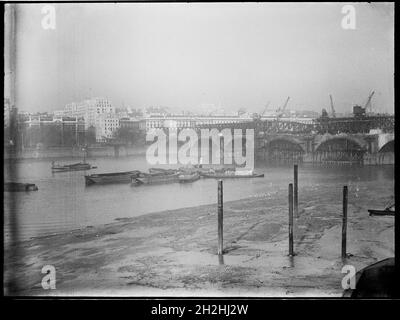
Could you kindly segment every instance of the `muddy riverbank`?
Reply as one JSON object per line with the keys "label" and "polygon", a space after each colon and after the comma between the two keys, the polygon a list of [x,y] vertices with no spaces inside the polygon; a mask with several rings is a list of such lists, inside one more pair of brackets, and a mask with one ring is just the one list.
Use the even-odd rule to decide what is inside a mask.
{"label": "muddy riverbank", "polygon": [[[15,270],[23,295],[95,295],[218,296],[341,296],[342,262],[340,257],[341,239],[341,190],[321,186],[321,193],[328,195],[323,198],[307,196],[307,192],[300,193],[300,216],[295,219],[295,257],[288,258],[288,225],[287,194],[270,193],[247,199],[224,203],[224,242],[225,254],[222,262],[217,255],[217,224],[216,205],[208,205],[161,212],[119,220],[114,223],[23,241],[19,246],[20,258],[17,262],[14,248],[5,251],[5,279]],[[369,217],[367,209],[381,207],[391,199],[390,195],[382,195],[381,203],[375,202],[366,185],[361,189],[350,186],[349,191],[348,251],[350,255],[345,264],[353,264],[357,270],[371,263],[394,255],[394,217]],[[41,284],[43,265],[53,265],[56,269],[56,290],[43,290]]]}

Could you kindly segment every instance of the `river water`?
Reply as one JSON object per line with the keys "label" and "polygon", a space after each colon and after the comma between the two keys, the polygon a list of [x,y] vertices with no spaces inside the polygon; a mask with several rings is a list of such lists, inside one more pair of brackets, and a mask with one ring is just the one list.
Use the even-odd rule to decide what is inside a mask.
{"label": "river water", "polygon": [[[92,165],[96,165],[98,169],[87,171],[51,173],[51,160],[21,160],[14,163],[18,176],[18,181],[35,183],[40,190],[35,192],[4,193],[4,229],[5,241],[9,241],[10,231],[10,214],[16,215],[18,221],[19,239],[24,240],[36,236],[52,234],[79,228],[110,223],[119,218],[127,218],[160,211],[216,203],[217,183],[215,179],[203,179],[187,184],[175,184],[132,187],[128,184],[99,185],[85,186],[84,174],[136,170],[147,170],[149,166],[144,157],[134,157],[106,158],[89,159]],[[318,196],[318,185],[331,185],[339,188],[345,184],[367,184],[369,188],[377,187],[380,191],[382,186],[386,186],[389,193],[394,193],[394,166],[327,167],[303,165],[299,167],[299,186]],[[279,192],[287,192],[288,184],[293,180],[293,168],[289,166],[264,166],[255,169],[265,174],[264,178],[224,180],[224,201],[236,200],[251,197],[263,196]],[[8,167],[4,166],[5,181],[9,181]],[[62,159],[58,162],[73,163],[76,159]],[[17,205],[11,213],[10,206],[12,202]]]}

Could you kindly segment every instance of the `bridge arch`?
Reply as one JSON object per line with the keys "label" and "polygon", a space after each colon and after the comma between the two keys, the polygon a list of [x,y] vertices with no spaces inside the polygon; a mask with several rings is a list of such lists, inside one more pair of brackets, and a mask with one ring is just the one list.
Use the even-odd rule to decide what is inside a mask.
{"label": "bridge arch", "polygon": [[363,159],[364,155],[367,150],[367,143],[364,139],[357,137],[346,135],[342,135],[340,136],[328,136],[324,139],[316,146],[314,154],[314,161],[321,162],[330,162],[353,163],[363,163]]}
{"label": "bridge arch", "polygon": [[394,140],[394,139],[387,142],[380,148],[378,152],[381,153],[394,152]]}
{"label": "bridge arch", "polygon": [[345,135],[335,136],[329,135],[324,138],[316,145],[315,150],[317,152],[322,151],[328,146],[333,144],[343,142],[347,143],[346,142],[352,146],[361,150],[366,150],[367,146],[367,142],[364,139],[357,137],[349,135]]}
{"label": "bridge arch", "polygon": [[394,151],[394,140],[395,139],[387,141],[379,150],[378,153],[378,163],[383,164],[394,164],[394,156],[395,158]]}
{"label": "bridge arch", "polygon": [[265,155],[269,162],[302,162],[305,151],[301,141],[294,137],[288,136],[275,136],[265,140],[264,147]]}
{"label": "bridge arch", "polygon": [[291,145],[292,148],[300,152],[305,152],[305,150],[303,146],[301,141],[295,137],[282,135],[283,136],[275,136],[268,139],[266,139],[266,148],[281,144]]}

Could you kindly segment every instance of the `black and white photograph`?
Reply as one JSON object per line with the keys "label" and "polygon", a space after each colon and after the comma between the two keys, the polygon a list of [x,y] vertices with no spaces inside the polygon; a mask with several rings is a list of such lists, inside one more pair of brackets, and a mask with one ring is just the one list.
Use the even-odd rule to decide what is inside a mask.
{"label": "black and white photograph", "polygon": [[[395,298],[395,209],[394,2],[212,2],[67,2],[4,3],[4,26],[3,257],[3,295],[11,297],[55,297],[274,298]],[[148,310],[148,315],[183,317],[192,314],[246,315],[252,307],[245,304],[176,306],[157,303]]]}

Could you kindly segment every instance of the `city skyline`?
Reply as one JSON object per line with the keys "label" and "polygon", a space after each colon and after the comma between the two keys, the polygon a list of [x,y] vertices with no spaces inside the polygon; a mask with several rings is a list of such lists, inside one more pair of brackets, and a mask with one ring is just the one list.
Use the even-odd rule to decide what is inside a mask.
{"label": "city skyline", "polygon": [[259,4],[243,4],[129,4],[72,4],[54,5],[56,14],[56,29],[44,30],[41,25],[43,4],[17,5],[16,60],[16,107],[27,112],[53,111],[62,108],[68,103],[95,96],[103,96],[110,99],[116,107],[125,105],[137,108],[152,106],[164,106],[193,111],[204,105],[222,106],[227,112],[233,112],[245,107],[248,112],[261,112],[267,102],[271,101],[271,109],[276,111],[290,95],[289,109],[321,112],[322,108],[329,110],[329,94],[333,95],[336,112],[350,112],[353,105],[364,105],[371,91],[376,91],[373,100],[374,111],[393,113],[393,75],[394,45],[392,4],[355,4],[357,23],[356,30],[344,30],[341,26],[343,4]]}
{"label": "city skyline", "polygon": [[[151,115],[153,116],[157,114],[161,116],[165,115],[176,116],[234,116],[253,117],[257,115],[262,116],[276,117],[279,113],[275,109],[265,106],[263,111],[259,113],[253,113],[244,108],[237,110],[225,110],[222,106],[210,105],[212,104],[203,105],[201,109],[192,110],[179,109],[166,106],[150,106],[139,108],[132,107],[124,104],[119,106],[113,104],[113,102],[104,97],[92,97],[77,101],[71,102],[58,109],[50,110],[44,110],[40,111],[34,110],[28,111],[19,109],[18,114],[43,115],[68,116],[72,106],[82,106],[97,100],[103,100],[108,102],[114,111],[107,112],[116,114],[135,113],[139,112],[143,115],[139,117],[145,117]],[[302,110],[286,108],[282,115],[311,113],[315,116],[319,115],[322,113],[309,110]],[[345,114],[351,115],[352,111]],[[9,102],[7,103],[8,107],[10,107]],[[341,113],[335,113],[340,115]]]}

